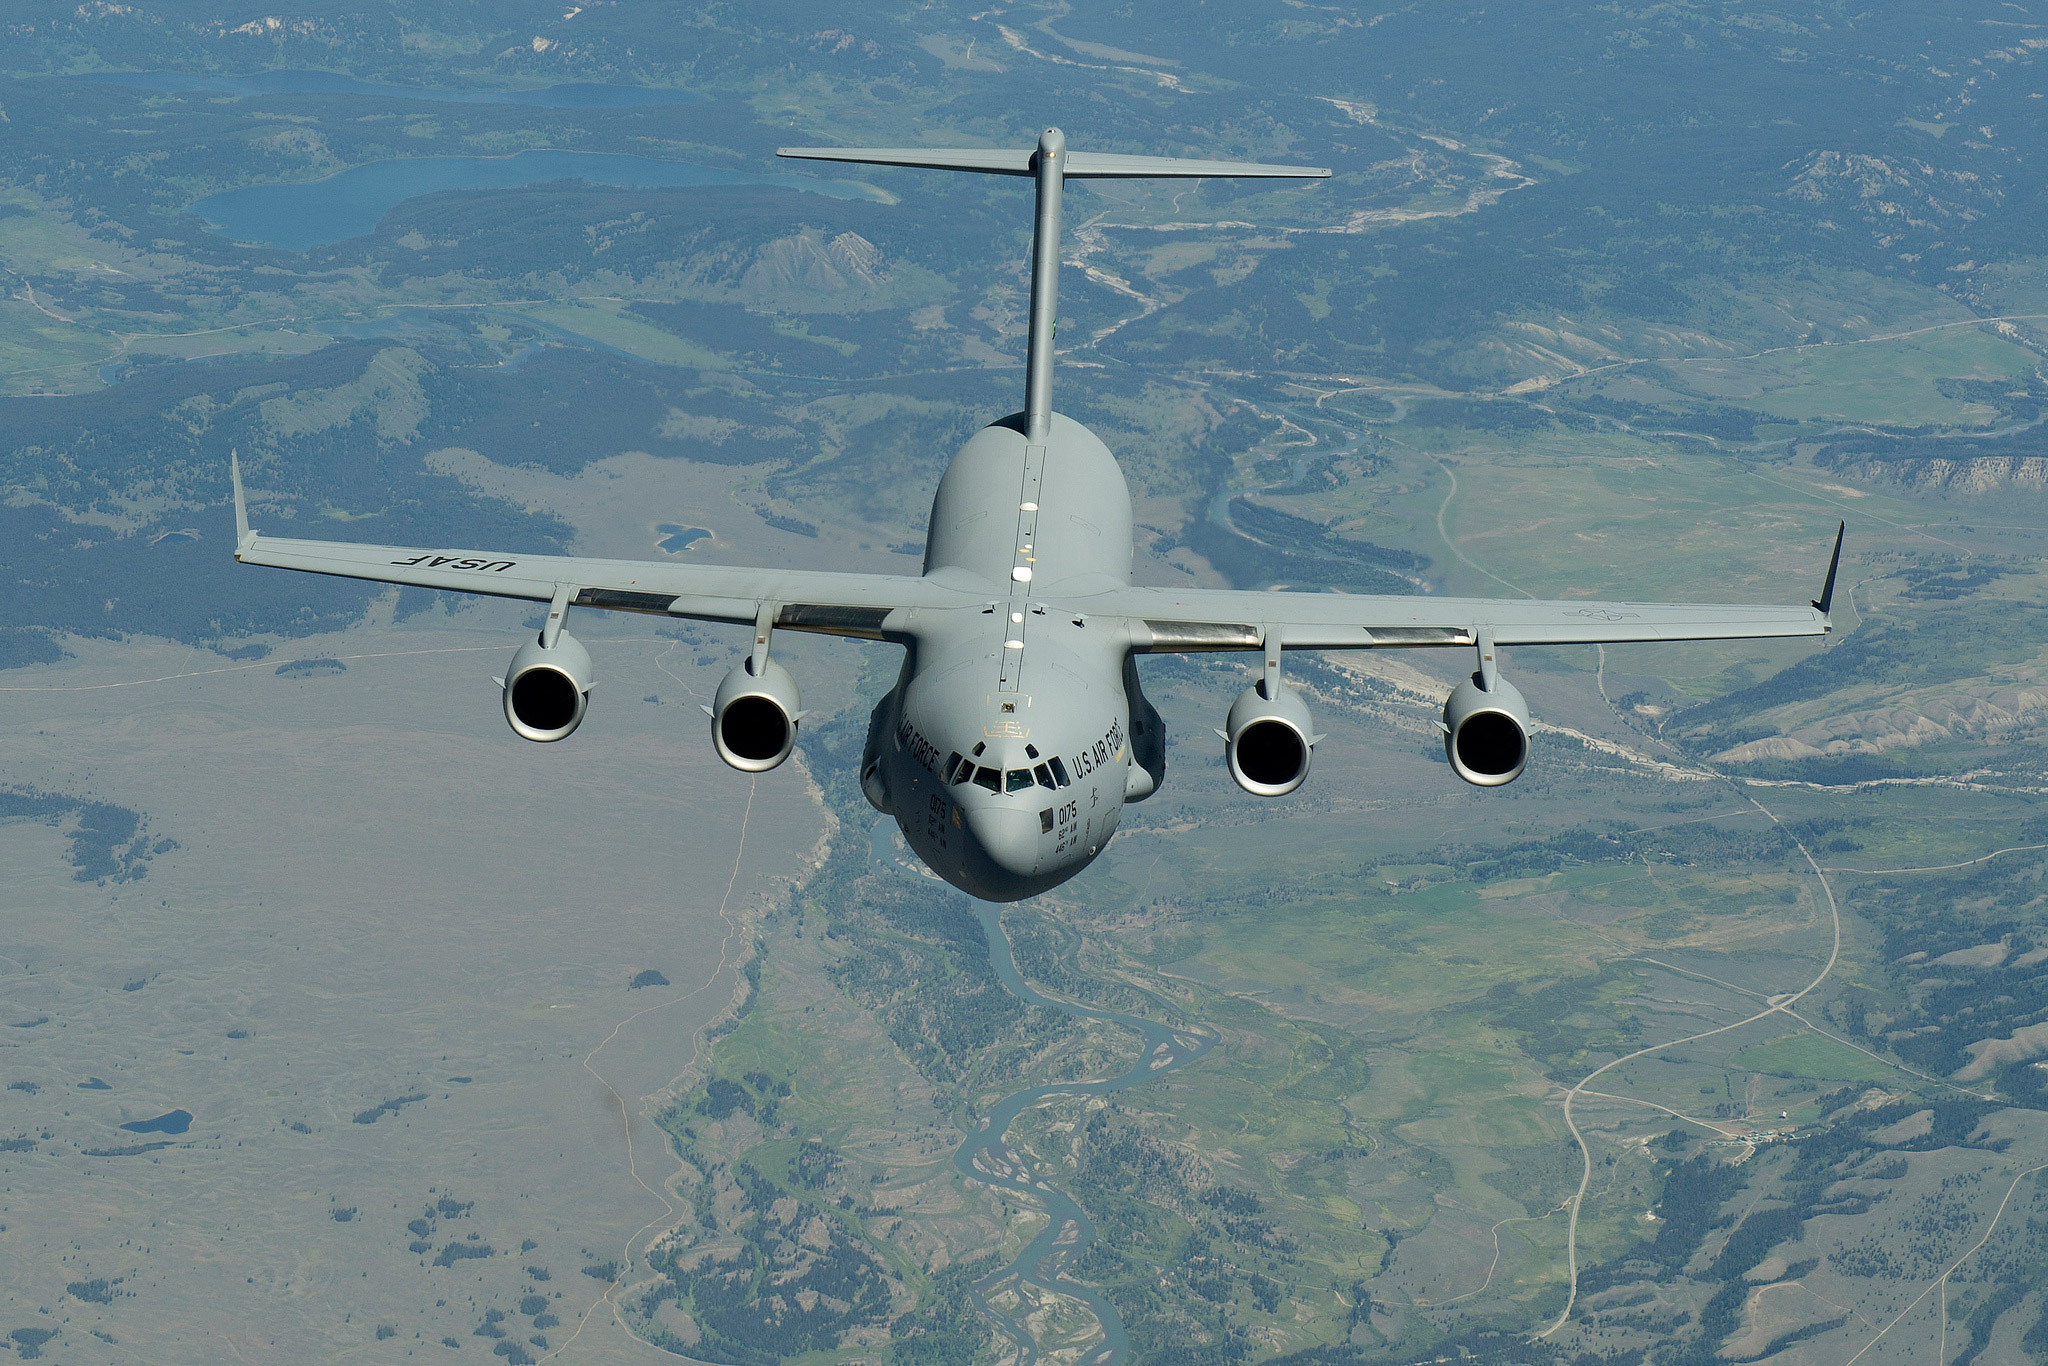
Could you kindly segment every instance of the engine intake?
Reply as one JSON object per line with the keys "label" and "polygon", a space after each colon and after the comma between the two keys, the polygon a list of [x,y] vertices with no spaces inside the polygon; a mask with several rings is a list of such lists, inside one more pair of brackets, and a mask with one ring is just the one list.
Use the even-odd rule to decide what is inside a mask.
{"label": "engine intake", "polygon": [[1264,681],[1247,688],[1232,704],[1224,733],[1227,763],[1233,780],[1248,794],[1271,797],[1292,793],[1306,780],[1316,740],[1308,708],[1297,692],[1283,683],[1276,686],[1274,697],[1266,697]]}
{"label": "engine intake", "polygon": [[751,659],[732,669],[721,682],[711,711],[714,746],[725,763],[743,772],[757,773],[775,769],[793,752],[801,715],[799,687],[791,674],[773,658],[767,658],[759,676],[753,674]]}
{"label": "engine intake", "polygon": [[1529,756],[1529,714],[1525,699],[1513,685],[1497,675],[1490,691],[1482,687],[1476,676],[1460,684],[1446,701],[1443,716],[1446,755],[1454,771],[1464,782],[1483,787],[1497,787],[1511,782],[1523,772]]}
{"label": "engine intake", "polygon": [[534,742],[552,742],[566,738],[577,729],[585,715],[594,678],[593,664],[586,647],[565,632],[559,633],[552,649],[535,639],[518,648],[503,679],[505,716],[515,733]]}

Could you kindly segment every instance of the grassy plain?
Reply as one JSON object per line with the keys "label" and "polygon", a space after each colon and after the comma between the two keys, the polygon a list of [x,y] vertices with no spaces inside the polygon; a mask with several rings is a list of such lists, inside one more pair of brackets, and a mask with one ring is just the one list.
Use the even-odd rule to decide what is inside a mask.
{"label": "grassy plain", "polygon": [[657,327],[627,312],[627,303],[621,300],[586,298],[566,302],[506,304],[505,311],[517,313],[579,337],[583,337],[656,364],[714,370],[724,369],[730,363],[709,346],[701,345]]}
{"label": "grassy plain", "polygon": [[1823,1080],[1886,1082],[1896,1079],[1898,1070],[1853,1049],[1817,1034],[1801,1033],[1746,1048],[1731,1056],[1730,1065],[1775,1076]]}
{"label": "grassy plain", "polygon": [[1761,413],[1791,422],[1843,421],[1910,426],[1934,423],[1967,428],[1988,424],[1996,412],[1942,395],[1936,387],[1937,380],[1960,377],[2001,381],[2031,374],[2039,360],[2031,351],[1981,326],[1944,326],[1915,336],[1801,348],[1752,361],[1697,361],[1666,367],[1679,387],[1717,399],[1737,399]]}

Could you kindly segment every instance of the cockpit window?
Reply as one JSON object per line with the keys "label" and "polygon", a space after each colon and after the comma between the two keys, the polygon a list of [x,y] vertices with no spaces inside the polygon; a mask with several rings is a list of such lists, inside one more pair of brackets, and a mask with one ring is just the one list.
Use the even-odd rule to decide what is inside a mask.
{"label": "cockpit window", "polygon": [[1034,778],[1031,770],[1027,769],[1008,770],[1006,777],[1006,791],[1013,793],[1030,789],[1034,784]]}
{"label": "cockpit window", "polygon": [[1053,775],[1059,787],[1068,786],[1070,782],[1067,772],[1060,756],[1054,755],[1049,758],[1049,764]]}
{"label": "cockpit window", "polygon": [[972,779],[975,766],[971,760],[962,759],[957,768],[952,772],[951,782],[956,785],[966,784]]}
{"label": "cockpit window", "polygon": [[1037,784],[1047,789],[1053,789],[1057,786],[1045,763],[1038,763],[1033,770]]}
{"label": "cockpit window", "polygon": [[941,772],[941,781],[951,782],[955,767],[963,760],[961,754],[953,751],[948,758]]}
{"label": "cockpit window", "polygon": [[976,769],[974,776],[974,782],[992,793],[999,793],[1001,789],[1001,775],[999,771],[986,767]]}

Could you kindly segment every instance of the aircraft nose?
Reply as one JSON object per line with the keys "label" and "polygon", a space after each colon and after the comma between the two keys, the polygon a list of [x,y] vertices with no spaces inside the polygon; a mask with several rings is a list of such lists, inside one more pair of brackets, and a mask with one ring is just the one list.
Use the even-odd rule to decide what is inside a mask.
{"label": "aircraft nose", "polygon": [[965,819],[970,833],[985,856],[1000,868],[1013,875],[1028,876],[1035,872],[1039,854],[1040,823],[1036,812],[1003,807],[969,810]]}

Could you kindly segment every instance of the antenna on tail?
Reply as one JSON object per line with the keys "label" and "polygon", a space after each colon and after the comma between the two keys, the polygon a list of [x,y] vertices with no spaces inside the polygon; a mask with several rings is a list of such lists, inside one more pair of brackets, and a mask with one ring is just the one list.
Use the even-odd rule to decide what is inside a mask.
{"label": "antenna on tail", "polygon": [[1325,168],[1078,152],[1069,152],[1061,129],[1046,128],[1034,149],[919,149],[779,148],[779,157],[1034,177],[1037,189],[1025,397],[1027,440],[1041,445],[1050,427],[1054,324],[1056,317],[1063,183],[1067,178],[1193,178],[1226,177],[1325,178],[1331,173]]}

